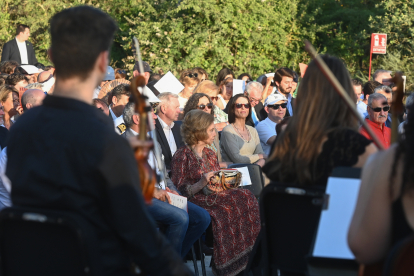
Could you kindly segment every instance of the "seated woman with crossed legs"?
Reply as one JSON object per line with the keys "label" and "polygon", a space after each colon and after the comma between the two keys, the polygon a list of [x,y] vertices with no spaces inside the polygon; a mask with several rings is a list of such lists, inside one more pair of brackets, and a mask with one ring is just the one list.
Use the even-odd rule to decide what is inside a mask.
{"label": "seated woman with crossed legs", "polygon": [[260,230],[260,219],[258,203],[254,196],[248,189],[232,189],[206,196],[202,190],[220,168],[215,152],[206,146],[212,143],[216,135],[213,115],[207,113],[200,110],[192,110],[186,114],[181,127],[182,136],[186,145],[177,150],[173,158],[171,170],[173,182],[182,194],[192,202],[208,211],[211,217],[214,238],[213,271],[215,275],[232,276],[243,272],[246,266],[256,238]]}

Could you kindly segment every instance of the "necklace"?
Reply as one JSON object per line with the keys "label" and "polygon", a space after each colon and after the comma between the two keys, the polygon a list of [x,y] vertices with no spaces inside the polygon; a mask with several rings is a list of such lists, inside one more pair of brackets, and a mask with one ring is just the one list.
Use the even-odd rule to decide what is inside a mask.
{"label": "necklace", "polygon": [[239,130],[235,125],[234,123],[232,124],[235,129],[240,136],[243,140],[244,141],[248,143],[249,143],[251,139],[251,135],[249,130],[246,125],[246,128],[248,132],[248,139],[246,140],[242,134],[241,134]]}

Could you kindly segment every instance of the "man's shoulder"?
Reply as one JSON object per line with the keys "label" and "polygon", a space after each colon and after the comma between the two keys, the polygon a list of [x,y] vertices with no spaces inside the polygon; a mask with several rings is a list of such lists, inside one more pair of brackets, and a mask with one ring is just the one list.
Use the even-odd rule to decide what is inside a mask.
{"label": "man's shoulder", "polygon": [[12,40],[10,40],[4,44],[3,48],[8,47],[9,47],[15,44],[16,46],[17,44],[17,43],[14,37]]}

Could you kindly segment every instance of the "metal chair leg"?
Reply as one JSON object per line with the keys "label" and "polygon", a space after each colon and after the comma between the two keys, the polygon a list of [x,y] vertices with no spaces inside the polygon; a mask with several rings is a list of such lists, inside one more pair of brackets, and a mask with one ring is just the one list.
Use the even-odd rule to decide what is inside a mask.
{"label": "metal chair leg", "polygon": [[195,253],[194,244],[191,249],[192,253],[192,258],[194,266],[195,274],[197,276],[199,276],[197,261],[196,255]]}
{"label": "metal chair leg", "polygon": [[202,275],[205,276],[206,276],[206,270],[205,265],[204,254],[202,248],[201,239],[198,240],[198,241],[200,253],[201,265],[202,271]]}

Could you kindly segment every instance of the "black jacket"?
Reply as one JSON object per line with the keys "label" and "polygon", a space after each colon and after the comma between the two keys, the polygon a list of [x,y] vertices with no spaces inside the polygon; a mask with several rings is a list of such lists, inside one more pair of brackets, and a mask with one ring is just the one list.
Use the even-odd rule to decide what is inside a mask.
{"label": "black jacket", "polygon": [[35,207],[74,212],[87,220],[92,226],[99,240],[99,246],[105,275],[128,275],[132,261],[150,275],[191,275],[179,256],[159,232],[148,212],[139,188],[140,178],[133,152],[127,141],[114,132],[110,118],[91,105],[72,99],[47,95],[41,106],[30,109],[13,125],[9,134],[8,151],[8,160],[6,174],[14,184],[11,196],[14,205]]}
{"label": "black jacket", "polygon": [[[4,44],[1,58],[1,62],[6,61],[13,60],[17,62],[21,65],[21,59],[19,50],[16,39],[13,39]],[[28,64],[33,65],[37,63],[37,59],[36,58],[34,49],[32,44],[28,41],[26,41],[27,54],[28,58]]]}
{"label": "black jacket", "polygon": [[[254,106],[255,112],[259,120],[260,121],[261,121],[267,118],[268,115],[264,109],[263,103],[261,102],[258,103],[258,104]],[[254,127],[255,127],[254,122],[253,124],[253,120],[251,117],[247,117],[249,118],[246,118],[246,125],[248,125]]]}
{"label": "black jacket", "polygon": [[[172,154],[166,137],[163,129],[162,128],[161,124],[157,118],[156,121],[156,129],[157,139],[162,149],[162,153],[164,157],[164,160],[167,170],[171,170],[171,163],[173,155]],[[175,121],[172,130],[177,149],[178,149],[185,144],[184,143],[181,134],[180,129],[182,122],[183,121]]]}

